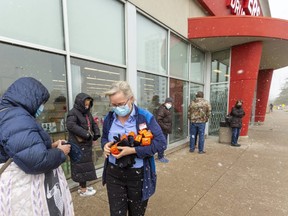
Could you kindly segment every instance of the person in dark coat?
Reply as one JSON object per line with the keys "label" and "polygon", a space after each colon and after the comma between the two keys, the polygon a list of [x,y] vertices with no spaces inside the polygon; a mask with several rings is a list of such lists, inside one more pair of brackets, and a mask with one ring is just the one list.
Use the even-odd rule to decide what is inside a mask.
{"label": "person in dark coat", "polygon": [[93,99],[87,94],[83,93],[79,93],[75,99],[74,106],[68,113],[66,122],[66,126],[69,133],[68,141],[79,145],[83,153],[82,159],[80,161],[76,162],[71,161],[71,177],[74,182],[79,182],[80,188],[78,191],[81,196],[90,196],[95,194],[97,192],[91,187],[87,187],[87,181],[91,181],[97,178],[95,169],[94,164],[92,158],[92,147],[93,141],[96,141],[100,136],[100,131],[91,114],[90,110],[93,105]]}
{"label": "person in dark coat", "polygon": [[168,163],[169,161],[168,159],[164,157],[164,151],[166,148],[167,148],[168,138],[168,134],[171,134],[172,132],[172,112],[171,110],[172,106],[172,102],[173,102],[172,98],[166,98],[165,102],[159,107],[156,114],[156,118],[158,123],[159,124],[166,139],[166,146],[164,150],[163,148],[163,151],[159,152],[158,153],[158,158],[160,162],[164,163]]}
{"label": "person in dark coat", "polygon": [[234,107],[232,109],[230,114],[232,117],[231,116],[230,126],[232,129],[232,135],[231,142],[231,146],[238,147],[242,146],[239,143],[238,145],[238,140],[242,126],[242,118],[244,117],[245,113],[242,107],[243,103],[242,100],[237,100]]}

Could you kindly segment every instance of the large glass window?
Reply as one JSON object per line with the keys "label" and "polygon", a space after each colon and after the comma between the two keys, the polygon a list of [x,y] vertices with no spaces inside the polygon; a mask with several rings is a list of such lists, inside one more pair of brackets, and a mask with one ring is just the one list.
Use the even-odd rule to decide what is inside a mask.
{"label": "large glass window", "polygon": [[87,0],[83,1],[73,0],[68,1],[68,13],[70,44],[71,53],[72,52],[96,58],[102,60],[118,64],[125,64],[125,37],[124,6],[120,1],[110,0]]}
{"label": "large glass window", "polygon": [[7,1],[0,1],[0,35],[6,37],[41,45],[47,46],[60,49],[64,48],[62,16],[61,0],[52,1],[50,0],[40,0],[42,1],[34,0],[25,1],[19,0],[11,0]]}
{"label": "large glass window", "polygon": [[190,101],[194,100],[195,98],[196,100],[196,94],[198,91],[202,91],[203,93],[204,86],[202,85],[197,84],[193,83],[190,83]]}
{"label": "large glass window", "polygon": [[171,33],[170,40],[170,75],[176,77],[187,79],[188,79],[188,44],[178,37],[172,34]]}
{"label": "large glass window", "polygon": [[227,82],[229,78],[229,74],[230,70],[229,66],[230,62],[230,51],[219,51],[221,52],[216,52],[212,54],[212,64],[211,83]]}
{"label": "large glass window", "polygon": [[190,76],[190,80],[194,82],[203,83],[204,81],[204,70],[205,54],[199,50],[193,47],[191,49],[191,61]]}
{"label": "large glass window", "polygon": [[158,25],[141,15],[137,13],[137,66],[139,70],[154,72],[160,74],[167,74],[167,31]]}
{"label": "large glass window", "polygon": [[6,90],[17,78],[24,77],[33,77],[42,82],[43,84],[48,90],[50,94],[50,99],[46,102],[44,111],[38,118],[38,120],[46,131],[50,133],[53,140],[64,139],[66,138],[65,129],[65,114],[67,110],[67,100],[66,77],[65,59],[64,56],[57,55],[20,47],[4,44],[0,44],[0,78],[0,95],[2,95]]}
{"label": "large glass window", "polygon": [[188,121],[187,117],[188,109],[188,83],[180,80],[174,79],[170,79],[170,97],[172,97],[174,102],[173,105],[173,115],[172,122],[173,126],[172,133],[170,136],[170,142],[175,142],[186,138],[188,134]]}
{"label": "large glass window", "polygon": [[[93,106],[91,110],[92,115],[95,121],[98,125],[101,131],[102,130],[103,124],[104,119],[109,110],[109,102],[108,98],[105,98],[103,93],[110,89],[112,83],[121,80],[125,80],[125,69],[102,64],[92,62],[73,58],[71,60],[72,86],[73,101],[77,94],[81,92],[86,93],[92,97],[94,101]],[[103,166],[104,159],[102,150],[100,144],[93,148],[93,160],[96,167],[100,167]]]}
{"label": "large glass window", "polygon": [[137,99],[137,103],[140,107],[148,109],[152,114],[155,114],[155,109],[157,109],[165,100],[167,96],[167,78],[159,76],[144,73],[138,72],[138,76],[137,81],[138,86],[137,93],[138,91]]}
{"label": "large glass window", "polygon": [[210,101],[212,108],[212,113],[211,117],[209,121],[209,135],[218,135],[220,125],[220,121],[223,121],[227,112],[228,89],[229,84],[230,64],[230,50],[225,50],[218,52],[212,53],[212,67],[211,76],[210,97]]}

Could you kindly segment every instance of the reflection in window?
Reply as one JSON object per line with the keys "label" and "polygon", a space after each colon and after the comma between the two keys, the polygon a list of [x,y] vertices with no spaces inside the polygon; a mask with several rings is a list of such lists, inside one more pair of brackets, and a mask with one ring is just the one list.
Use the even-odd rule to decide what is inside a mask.
{"label": "reflection in window", "polygon": [[153,114],[155,114],[155,109],[159,107],[162,102],[163,104],[165,100],[167,95],[167,78],[166,78],[159,76],[144,73],[138,72],[137,82],[138,86],[137,93],[138,91],[137,100],[137,105],[143,108],[147,109]]}
{"label": "reflection in window", "polygon": [[230,70],[230,51],[228,50],[224,51],[217,52],[212,54],[212,64],[211,83],[227,82],[229,78]]}
{"label": "reflection in window", "polygon": [[48,90],[50,94],[50,99],[46,102],[44,111],[37,119],[42,125],[45,130],[51,134],[53,140],[61,139],[65,139],[65,114],[67,110],[66,100],[67,98],[65,60],[63,56],[43,52],[5,44],[0,44],[0,56],[1,54],[0,63],[1,67],[0,74],[1,77],[0,82],[0,94],[1,96],[11,84],[17,79],[21,77],[33,77],[42,82],[43,84]]}
{"label": "reflection in window", "polygon": [[[33,0],[29,1],[15,0],[10,0],[8,1],[1,1],[0,6],[0,19],[2,23],[0,26],[0,35],[6,37],[12,38],[18,40],[60,49],[64,49],[64,42],[62,18],[62,6],[61,1],[41,0],[42,1]],[[3,24],[5,21],[5,25]]]}
{"label": "reflection in window", "polygon": [[[92,62],[73,58],[71,60],[72,88],[73,101],[77,94],[81,92],[87,93],[89,95],[94,99],[93,106],[91,110],[92,115],[95,121],[98,125],[102,134],[103,122],[105,117],[109,110],[109,102],[108,98],[105,98],[103,93],[110,89],[112,83],[121,80],[125,80],[125,69]],[[101,150],[100,144],[93,148],[93,160],[96,168],[103,166],[104,160],[102,149]]]}
{"label": "reflection in window", "polygon": [[224,120],[225,116],[227,113],[228,89],[229,83],[230,65],[230,50],[226,50],[218,52],[212,53],[212,67],[211,76],[210,97],[210,101],[212,108],[212,113],[211,117],[209,121],[209,135],[218,135],[219,132],[220,122]]}
{"label": "reflection in window", "polygon": [[191,59],[190,80],[194,82],[203,83],[204,81],[204,75],[203,77],[204,71],[204,66],[205,54],[199,50],[193,47],[192,46],[191,53]]}
{"label": "reflection in window", "polygon": [[190,101],[194,100],[195,98],[196,100],[196,94],[198,91],[202,91],[203,93],[203,90],[204,86],[202,85],[191,83],[190,84]]}
{"label": "reflection in window", "polygon": [[188,44],[178,37],[172,34],[171,33],[170,42],[170,75],[176,77],[187,79],[188,79]]}
{"label": "reflection in window", "polygon": [[119,1],[111,0],[89,0],[84,3],[81,1],[67,1],[68,13],[70,48],[72,52],[110,62],[122,65],[125,64],[125,25],[124,4]]}
{"label": "reflection in window", "polygon": [[153,22],[149,20],[140,14],[137,14],[137,69],[141,70],[158,73],[159,74],[167,74],[167,31]]}
{"label": "reflection in window", "polygon": [[175,142],[186,138],[188,134],[188,121],[187,117],[188,107],[188,83],[180,80],[174,79],[170,79],[170,97],[172,97],[174,101],[173,106],[173,118],[172,116],[173,121],[172,122],[173,126],[172,133],[170,136],[170,142]]}

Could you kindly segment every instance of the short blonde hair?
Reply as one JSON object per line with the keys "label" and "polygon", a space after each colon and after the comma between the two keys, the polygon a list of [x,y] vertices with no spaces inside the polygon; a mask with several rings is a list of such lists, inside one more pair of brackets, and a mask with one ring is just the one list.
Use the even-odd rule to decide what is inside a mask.
{"label": "short blonde hair", "polygon": [[127,83],[129,82],[123,81],[117,81],[113,83],[112,84],[110,90],[109,90],[105,92],[104,91],[105,96],[111,96],[119,92],[122,92],[123,93],[125,97],[129,98],[132,97],[134,98],[134,95],[129,84]]}

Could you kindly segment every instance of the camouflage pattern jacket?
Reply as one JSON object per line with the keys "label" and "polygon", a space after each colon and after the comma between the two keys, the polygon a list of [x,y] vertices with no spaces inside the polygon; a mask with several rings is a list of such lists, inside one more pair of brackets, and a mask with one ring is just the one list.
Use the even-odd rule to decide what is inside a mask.
{"label": "camouflage pattern jacket", "polygon": [[189,119],[191,123],[203,123],[207,122],[211,114],[211,106],[209,102],[203,98],[197,98],[191,102],[188,108],[188,119]]}

